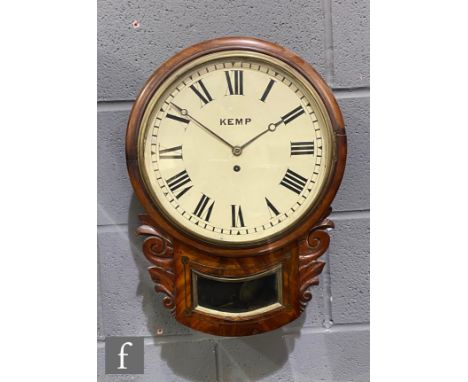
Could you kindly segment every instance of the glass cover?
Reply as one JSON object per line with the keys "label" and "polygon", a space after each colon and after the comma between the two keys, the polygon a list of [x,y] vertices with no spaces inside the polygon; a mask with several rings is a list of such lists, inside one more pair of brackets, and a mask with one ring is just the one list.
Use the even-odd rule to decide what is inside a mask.
{"label": "glass cover", "polygon": [[279,302],[278,283],[278,272],[276,272],[254,278],[234,279],[230,280],[225,278],[215,279],[211,277],[206,277],[200,274],[196,274],[195,280],[198,305],[206,308],[229,313],[240,313],[247,312],[266,307]]}
{"label": "glass cover", "polygon": [[264,242],[291,229],[319,202],[331,172],[334,152],[333,132],[327,111],[315,89],[300,73],[280,60],[256,52],[238,51],[226,51],[204,56],[192,61],[173,73],[155,93],[146,109],[139,135],[139,164],[146,186],[154,201],[163,214],[181,229],[202,240],[232,246]]}

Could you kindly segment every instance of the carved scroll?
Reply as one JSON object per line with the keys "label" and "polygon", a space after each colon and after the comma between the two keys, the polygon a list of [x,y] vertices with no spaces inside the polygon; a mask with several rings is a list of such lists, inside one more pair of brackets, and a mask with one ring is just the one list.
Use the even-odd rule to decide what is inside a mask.
{"label": "carved scroll", "polygon": [[140,220],[142,224],[136,231],[138,235],[143,235],[147,236],[143,243],[143,252],[145,256],[154,266],[148,268],[148,271],[155,285],[155,291],[165,293],[166,295],[163,300],[164,306],[170,310],[173,315],[175,312],[175,281],[174,264],[172,240],[168,237],[156,229],[147,215],[140,215]]}
{"label": "carved scroll", "polygon": [[330,208],[326,214],[319,223],[312,228],[309,232],[299,243],[299,300],[301,313],[304,310],[307,304],[311,299],[313,294],[307,289],[311,286],[319,284],[319,277],[326,263],[318,260],[325,252],[328,249],[330,238],[326,230],[334,228],[334,222],[326,218],[330,214],[331,210]]}

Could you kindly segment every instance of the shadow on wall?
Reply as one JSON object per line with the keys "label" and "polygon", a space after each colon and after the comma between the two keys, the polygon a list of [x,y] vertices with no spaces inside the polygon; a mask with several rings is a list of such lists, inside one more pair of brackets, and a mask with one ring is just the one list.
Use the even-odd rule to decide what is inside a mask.
{"label": "shadow on wall", "polygon": [[[154,293],[154,287],[147,270],[150,264],[143,255],[141,248],[143,240],[134,233],[139,225],[138,214],[143,212],[142,208],[134,194],[129,207],[128,222],[128,232],[133,258],[139,270],[139,284],[135,288],[136,295],[143,296],[142,307],[146,318],[148,331],[153,334],[155,346],[161,348],[160,355],[174,374],[187,380],[199,381],[197,369],[203,368],[205,363],[214,365],[216,355],[210,350],[204,356],[200,354],[201,346],[197,346],[198,341],[217,343],[218,356],[223,367],[230,375],[235,369],[236,380],[253,381],[266,377],[281,369],[288,359],[294,348],[294,341],[300,334],[288,334],[286,342],[285,331],[281,328],[267,333],[246,337],[233,338],[227,337],[218,337],[198,332],[179,324],[162,303],[163,295]],[[164,344],[164,337],[156,336],[158,328],[164,328],[164,335],[188,335],[184,340]],[[294,322],[295,327],[302,327],[305,319],[305,313]],[[256,367],[246,367],[245,362],[248,353],[249,363],[253,362]],[[212,358],[203,362],[208,356]],[[198,361],[194,363],[194,357]]]}
{"label": "shadow on wall", "polygon": [[[298,333],[286,337],[282,328],[269,332],[252,336],[218,340],[218,350],[221,367],[222,380],[233,381],[245,381],[270,380],[268,377],[275,375],[275,381],[279,370],[288,370],[287,363],[294,348],[295,340],[301,335]],[[287,371],[285,375],[291,375]]]}

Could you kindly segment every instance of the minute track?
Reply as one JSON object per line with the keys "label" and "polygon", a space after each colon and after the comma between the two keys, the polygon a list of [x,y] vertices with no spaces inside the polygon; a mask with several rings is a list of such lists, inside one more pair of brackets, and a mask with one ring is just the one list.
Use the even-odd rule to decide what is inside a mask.
{"label": "minute track", "polygon": [[[232,133],[234,128],[228,127],[220,130],[217,124],[221,118],[230,118],[235,117],[252,118],[253,123],[246,127],[239,127],[237,131],[252,136],[260,122],[258,115],[251,111],[237,112],[233,115],[226,111],[226,106],[219,106],[223,100],[244,98],[253,105],[257,102],[261,103],[268,110],[265,115],[270,115],[281,133],[267,134],[271,137],[277,134],[292,138],[283,143],[283,150],[287,150],[288,157],[295,158],[301,162],[305,159],[308,167],[313,166],[315,160],[310,143],[315,141],[315,135],[311,120],[313,111],[303,96],[303,92],[297,88],[295,83],[277,71],[275,75],[267,74],[266,67],[237,62],[232,63],[226,62],[225,65],[217,65],[219,70],[215,70],[213,64],[210,69],[203,67],[199,68],[198,73],[192,74],[192,79],[182,78],[186,85],[180,84],[172,91],[169,105],[176,103],[189,109],[192,118],[203,123],[219,136],[229,138],[229,144],[234,147],[238,143],[243,141],[242,135],[237,136]],[[267,197],[269,204],[263,196],[262,206],[264,223],[251,218],[251,213],[258,214],[254,209],[258,208],[250,202],[238,202],[233,199],[231,204],[225,202],[222,195],[214,194],[209,183],[205,184],[203,179],[208,179],[208,174],[212,174],[211,167],[205,168],[208,163],[205,159],[198,163],[198,155],[193,157],[194,149],[193,143],[203,152],[209,152],[212,146],[216,145],[216,141],[211,141],[204,143],[204,136],[194,139],[192,132],[201,130],[188,128],[184,135],[184,129],[176,130],[177,123],[183,126],[188,126],[195,123],[187,114],[181,115],[182,108],[175,109],[171,112],[167,113],[167,109],[162,110],[156,121],[155,129],[161,130],[157,135],[158,142],[164,142],[170,131],[179,137],[166,142],[162,150],[170,150],[161,152],[161,161],[158,166],[167,179],[167,166],[173,166],[171,161],[183,160],[186,165],[191,179],[193,168],[203,169],[203,178],[197,178],[193,189],[186,191],[179,200],[175,199],[179,205],[177,209],[173,207],[175,213],[180,214],[181,218],[196,229],[216,234],[216,240],[240,240],[234,236],[246,237],[243,240],[271,235],[267,232],[278,232],[279,227],[286,227],[288,223],[304,212],[307,207],[310,194],[314,194],[316,188],[306,187],[302,188],[299,195],[297,191],[301,184],[296,177],[292,185],[292,180],[289,176],[281,181],[293,187],[294,193],[286,187],[275,186],[279,188],[271,195]],[[251,170],[248,164],[252,159],[254,163],[259,159],[256,150],[264,145],[270,146],[267,142],[275,142],[276,138],[272,140],[265,137],[259,145],[252,146],[246,153],[241,153],[242,162],[237,161],[228,165],[229,172],[217,175],[225,191],[241,187],[242,181],[239,186],[230,183],[229,174],[242,176],[246,176]],[[281,107],[276,106],[276,97],[281,97],[285,87],[293,94],[296,100],[305,100],[295,104],[289,101]],[[202,210],[203,215],[199,218],[200,210],[195,211],[203,194],[209,196],[210,200]],[[233,97],[241,94],[240,83],[235,84],[236,78],[235,73],[241,69],[243,73],[242,77],[243,85],[242,92],[244,97]],[[251,73],[258,73],[262,76],[262,86],[256,86]],[[195,88],[210,102],[206,103],[199,97],[195,97],[191,84],[197,84]],[[203,110],[220,110],[221,114],[217,117],[210,118]],[[189,124],[166,116],[171,122],[164,121],[166,113],[174,115],[189,121]],[[216,92],[217,88],[213,81],[217,74],[222,85],[221,92]],[[299,167],[291,167],[299,176],[306,176],[301,164]],[[215,159],[220,165],[225,161],[229,161],[230,151],[226,150],[222,155],[226,157],[221,161]],[[276,196],[280,189],[287,189],[291,196]],[[292,195],[301,196],[298,205],[293,211],[289,208],[297,202]],[[199,84],[200,79],[210,96],[211,100],[207,98]],[[183,93],[190,97],[191,102],[182,101],[179,95]],[[225,72],[231,73],[231,91]],[[240,206],[240,214],[236,208],[234,216],[230,210],[233,206]],[[180,158],[180,152],[177,148],[183,145],[183,158]],[[267,165],[262,172],[266,175],[271,171]],[[240,165],[240,171],[233,171],[236,165]],[[236,226],[233,227],[232,217],[236,218]],[[269,84],[271,84],[269,91],[263,98]],[[190,183],[179,188],[183,191]],[[173,194],[176,198],[179,194],[178,190]],[[305,148],[297,144],[306,143]],[[242,195],[243,191],[239,190],[237,195]],[[209,206],[213,207],[207,215]],[[272,159],[276,156],[272,151]],[[230,216],[225,216],[228,210]],[[198,102],[191,106],[193,101]],[[306,157],[310,157],[309,163]],[[214,199],[216,203],[212,206]],[[203,141],[199,141],[202,137]]]}

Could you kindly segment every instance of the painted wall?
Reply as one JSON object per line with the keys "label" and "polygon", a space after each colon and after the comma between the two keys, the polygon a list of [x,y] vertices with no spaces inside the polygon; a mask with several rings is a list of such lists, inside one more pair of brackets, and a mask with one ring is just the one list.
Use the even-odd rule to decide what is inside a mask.
{"label": "painted wall", "polygon": [[[296,0],[288,1],[260,0],[148,1],[98,0],[98,7],[98,278],[98,332],[97,339],[99,381],[367,381],[369,377],[369,9],[368,0]],[[126,171],[124,141],[127,120],[132,103],[147,78],[162,62],[181,49],[197,42],[225,35],[244,35],[262,38],[284,45],[301,55],[315,67],[333,89],[344,114],[348,137],[348,162],[342,186],[334,202],[332,218],[336,224],[329,252],[322,258],[328,263],[321,276],[321,285],[312,289],[314,296],[304,315],[294,322],[273,332],[241,339],[215,337],[196,332],[178,324],[161,304],[163,296],[153,293],[153,285],[146,270],[149,264],[141,253],[141,239],[135,237],[136,215],[142,210],[132,191]],[[104,375],[104,340],[105,336],[145,336],[145,374],[133,376]],[[133,24],[134,20],[140,24],[136,29]]]}

